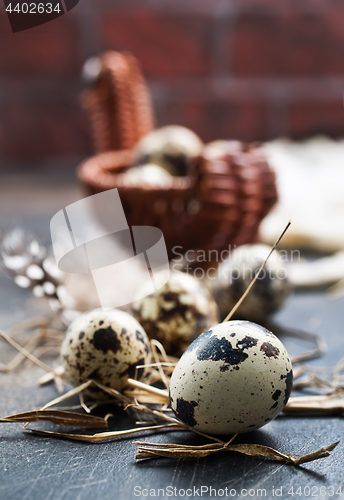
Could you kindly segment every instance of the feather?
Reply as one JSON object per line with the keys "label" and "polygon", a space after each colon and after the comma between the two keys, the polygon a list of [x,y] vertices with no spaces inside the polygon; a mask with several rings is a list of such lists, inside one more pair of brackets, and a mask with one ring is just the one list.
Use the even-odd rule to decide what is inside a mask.
{"label": "feather", "polygon": [[48,298],[52,310],[59,310],[63,309],[61,297],[66,295],[66,291],[63,285],[64,274],[58,268],[52,257],[49,255],[48,250],[37,237],[24,231],[22,228],[17,227],[4,234],[0,241],[0,266],[8,277],[9,275],[19,287],[29,289],[36,298]]}

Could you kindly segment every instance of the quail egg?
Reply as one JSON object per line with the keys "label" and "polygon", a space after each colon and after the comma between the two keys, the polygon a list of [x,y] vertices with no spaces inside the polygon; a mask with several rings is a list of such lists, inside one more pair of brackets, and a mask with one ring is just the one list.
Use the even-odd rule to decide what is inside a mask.
{"label": "quail egg", "polygon": [[[218,265],[217,280],[212,283],[213,292],[223,319],[237,302],[243,294],[258,271],[271,249],[268,245],[260,244],[241,246],[234,250],[227,261]],[[276,249],[269,259],[250,292],[238,309],[236,315],[241,318],[257,321],[261,321],[279,308],[291,293],[292,288],[287,276],[287,269],[286,264],[279,252]]]}
{"label": "quail egg", "polygon": [[[154,338],[160,341],[168,353],[183,352],[188,345],[203,331],[218,321],[218,309],[210,291],[202,282],[189,274],[175,271],[171,273],[169,281],[157,291],[134,302],[132,306],[134,316],[140,322],[150,338]],[[144,296],[143,289],[139,290],[139,296]]]}
{"label": "quail egg", "polygon": [[[149,341],[143,328],[131,315],[123,311],[115,309],[104,311],[99,309],[95,309],[81,315],[72,322],[66,333],[61,346],[61,360],[67,377],[75,387],[91,379],[116,390],[121,391],[129,378],[134,378],[136,371],[136,366],[149,363],[150,357]],[[91,386],[86,392],[90,395],[100,392]],[[138,377],[143,375],[144,370],[140,368],[137,372]]]}
{"label": "quail egg", "polygon": [[154,163],[161,166],[175,176],[184,176],[188,174],[192,161],[199,156],[203,147],[203,143],[197,135],[187,128],[181,126],[171,125],[154,130],[144,137],[141,140],[137,145],[135,151],[136,164]]}
{"label": "quail egg", "polygon": [[130,168],[124,175],[123,173],[126,183],[127,184],[134,185],[138,185],[147,184],[151,186],[170,186],[171,184],[172,175],[165,169],[158,165],[152,164],[146,164],[144,165],[138,166]]}
{"label": "quail egg", "polygon": [[179,420],[198,431],[210,434],[232,435],[236,433],[244,433],[260,428],[276,417],[287,403],[291,390],[293,377],[291,361],[285,348],[278,338],[260,325],[248,321],[234,320],[216,325],[202,334],[192,343],[179,360],[172,375],[170,385],[170,406]]}

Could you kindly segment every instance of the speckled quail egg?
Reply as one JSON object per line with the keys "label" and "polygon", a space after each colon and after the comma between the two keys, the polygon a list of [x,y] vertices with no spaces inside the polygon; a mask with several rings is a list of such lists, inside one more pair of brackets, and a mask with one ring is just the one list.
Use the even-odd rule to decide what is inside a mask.
{"label": "speckled quail egg", "polygon": [[[155,292],[133,303],[133,314],[143,327],[150,338],[154,338],[160,341],[168,353],[183,352],[188,345],[203,331],[218,321],[218,309],[210,291],[201,281],[186,273],[175,271],[171,273],[169,281],[161,288]],[[138,296],[144,296],[144,284]]]}
{"label": "speckled quail egg", "polygon": [[[121,391],[129,378],[134,378],[136,371],[136,366],[149,363],[150,357],[149,341],[143,328],[130,314],[117,309],[107,310],[95,309],[81,315],[72,322],[66,333],[61,346],[61,360],[67,377],[75,387],[92,378],[102,384],[117,390]],[[86,392],[90,395],[98,395],[99,391],[91,386]],[[137,372],[138,377],[143,375],[144,370],[140,368]]]}
{"label": "speckled quail egg", "polygon": [[[211,283],[212,289],[223,319],[241,297],[258,271],[271,249],[268,245],[259,244],[241,246],[234,250],[227,261],[220,264],[218,268],[217,279]],[[236,317],[257,321],[261,321],[280,307],[292,291],[291,285],[288,279],[286,263],[276,249],[269,259],[250,292],[236,312]]]}
{"label": "speckled quail egg", "polygon": [[277,337],[259,325],[248,321],[234,320],[216,325],[199,336],[188,348],[178,362],[171,378],[170,387],[170,405],[178,419],[194,429],[205,433],[229,435],[248,432],[260,428],[276,417],[286,405],[291,391],[293,376],[291,363],[286,349]]}
{"label": "speckled quail egg", "polygon": [[181,126],[171,125],[154,130],[140,140],[135,149],[135,162],[138,164],[152,163],[157,164],[164,168],[175,176],[184,176],[188,174],[190,166],[193,160],[199,156],[203,147],[203,143],[197,135],[187,128]]}
{"label": "speckled quail egg", "polygon": [[147,184],[150,186],[167,186],[171,185],[171,181],[173,176],[165,169],[158,165],[152,164],[147,164],[143,165],[130,168],[124,175],[123,173],[126,183],[127,184],[134,185],[138,185]]}

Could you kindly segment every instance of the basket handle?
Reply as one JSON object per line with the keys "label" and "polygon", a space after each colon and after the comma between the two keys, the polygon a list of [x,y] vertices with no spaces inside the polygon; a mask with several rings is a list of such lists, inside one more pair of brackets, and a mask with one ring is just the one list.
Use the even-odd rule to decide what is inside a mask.
{"label": "basket handle", "polygon": [[[141,138],[154,128],[154,112],[149,91],[138,61],[130,52],[123,52],[109,51],[104,53],[97,58],[93,58],[92,65],[90,60],[86,61],[84,71],[88,80],[91,80],[92,86],[84,92],[82,102],[90,121],[95,153],[110,151],[131,150]],[[90,79],[86,71],[88,67],[97,68]]]}

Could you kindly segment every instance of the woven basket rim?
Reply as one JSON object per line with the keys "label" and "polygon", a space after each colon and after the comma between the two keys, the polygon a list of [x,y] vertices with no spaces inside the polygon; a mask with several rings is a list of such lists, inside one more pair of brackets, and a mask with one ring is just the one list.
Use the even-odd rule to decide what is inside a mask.
{"label": "woven basket rim", "polygon": [[146,192],[151,191],[155,193],[161,192],[163,194],[167,192],[173,192],[175,194],[179,191],[190,191],[194,189],[196,185],[196,176],[188,176],[172,177],[166,180],[166,184],[158,185],[151,184],[148,182],[141,181],[141,184],[135,184],[131,181],[125,178],[125,171],[136,165],[125,165],[117,167],[118,171],[102,168],[99,161],[103,158],[110,153],[100,153],[100,154],[88,157],[78,165],[76,171],[78,179],[83,183],[90,184],[97,189],[107,187],[111,190],[111,186],[129,190]]}

